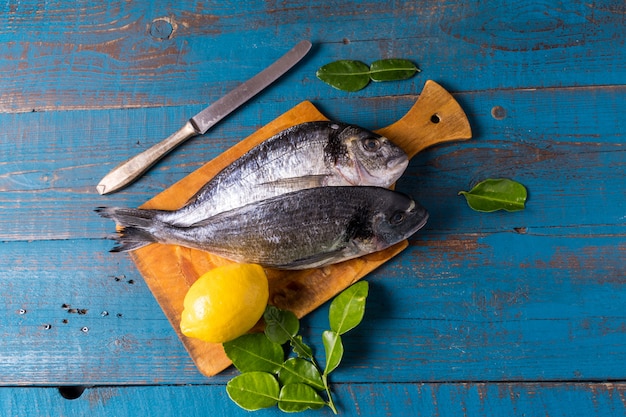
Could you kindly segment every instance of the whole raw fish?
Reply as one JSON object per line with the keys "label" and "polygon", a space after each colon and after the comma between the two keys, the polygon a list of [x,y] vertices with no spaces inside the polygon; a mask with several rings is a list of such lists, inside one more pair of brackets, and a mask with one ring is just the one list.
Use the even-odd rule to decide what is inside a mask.
{"label": "whole raw fish", "polygon": [[401,149],[382,136],[357,126],[325,121],[300,124],[285,130],[258,145],[223,170],[207,183],[181,208],[175,211],[159,213],[157,219],[175,226],[190,226],[218,213],[281,194],[302,189],[324,186],[365,185],[389,187],[401,176],[408,164],[408,157]]}
{"label": "whole raw fish", "polygon": [[427,211],[412,199],[404,194],[381,187],[359,186],[338,186],[306,189],[284,194],[218,214],[192,226],[184,227],[173,226],[159,220],[159,212],[126,208],[101,208],[97,211],[104,217],[113,219],[121,228],[117,238],[119,246],[112,248],[114,252],[132,250],[154,242],[179,245],[204,250],[238,262],[260,264],[264,266],[283,269],[304,269],[332,264],[382,250],[410,236],[425,225],[428,217]]}

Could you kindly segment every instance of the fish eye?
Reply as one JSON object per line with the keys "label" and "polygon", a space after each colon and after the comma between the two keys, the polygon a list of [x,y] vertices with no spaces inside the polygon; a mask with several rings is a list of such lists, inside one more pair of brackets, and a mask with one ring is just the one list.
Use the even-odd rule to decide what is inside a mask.
{"label": "fish eye", "polygon": [[382,141],[377,138],[371,137],[367,137],[369,138],[364,138],[361,143],[365,151],[371,152],[375,152],[379,150],[380,149],[382,145]]}
{"label": "fish eye", "polygon": [[397,225],[401,223],[405,220],[406,215],[405,212],[399,211],[397,211],[389,218],[389,222],[393,225]]}

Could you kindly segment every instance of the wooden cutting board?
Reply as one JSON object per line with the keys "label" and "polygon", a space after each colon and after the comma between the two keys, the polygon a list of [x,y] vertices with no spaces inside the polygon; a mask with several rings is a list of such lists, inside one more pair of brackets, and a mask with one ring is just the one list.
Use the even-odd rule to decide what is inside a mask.
{"label": "wooden cutting board", "polygon": [[[220,345],[205,342],[182,335],[179,328],[184,298],[190,286],[205,272],[230,261],[202,251],[172,245],[152,244],[132,252],[130,256],[200,371],[207,376],[215,375],[231,364]],[[383,251],[327,267],[298,271],[283,271],[267,269],[270,288],[269,304],[292,311],[299,317],[304,316],[406,248],[408,244],[403,241]],[[446,90],[433,81],[427,81],[423,90],[415,104],[404,117],[391,125],[376,131],[404,149],[410,157],[430,146],[447,141],[471,139],[471,129],[463,109]],[[141,207],[173,210],[182,206],[203,185],[225,167],[262,141],[287,128],[308,121],[329,120],[309,102],[305,101],[260,129],[216,158],[148,201]]]}

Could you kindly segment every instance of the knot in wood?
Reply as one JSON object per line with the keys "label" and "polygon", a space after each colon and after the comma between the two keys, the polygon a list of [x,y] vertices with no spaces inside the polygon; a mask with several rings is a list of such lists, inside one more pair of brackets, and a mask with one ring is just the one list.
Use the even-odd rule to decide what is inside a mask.
{"label": "knot in wood", "polygon": [[169,18],[158,18],[153,20],[150,26],[149,31],[150,35],[154,38],[158,40],[166,40],[171,38],[174,32],[174,28]]}

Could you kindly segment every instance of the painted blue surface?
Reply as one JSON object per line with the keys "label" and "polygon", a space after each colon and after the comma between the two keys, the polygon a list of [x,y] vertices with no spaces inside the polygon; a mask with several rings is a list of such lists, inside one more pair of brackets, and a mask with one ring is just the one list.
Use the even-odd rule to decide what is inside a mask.
{"label": "painted blue surface", "polygon": [[[599,384],[591,391],[585,385],[572,383],[566,384],[539,383],[525,384],[479,384],[365,384],[337,385],[337,393],[342,415],[370,416],[374,417],[403,415],[420,416],[452,416],[475,415],[499,417],[503,415],[512,416],[545,415],[556,417],[586,417],[592,415],[616,416],[623,415],[623,402],[624,386],[616,384]],[[263,410],[253,413],[243,411],[233,404],[223,400],[225,387],[217,385],[197,386],[117,387],[104,387],[89,389],[78,399],[69,401],[62,398],[54,388],[8,388],[0,390],[0,397],[7,417],[18,417],[30,415],[80,417],[87,415],[96,417],[149,415],[168,416],[212,416],[221,417],[257,415],[261,417],[286,415],[276,410]],[[333,416],[329,408],[318,411],[307,411],[297,416]]]}
{"label": "painted blue surface", "polygon": [[[341,415],[495,415],[605,416],[625,415],[626,359],[626,150],[624,146],[626,95],[625,4],[614,0],[552,3],[543,1],[451,2],[272,2],[196,1],[36,2],[27,0],[0,4],[0,297],[0,415],[17,416],[249,415],[229,402],[223,386],[236,372],[231,369],[209,380],[198,372],[132,262],[126,256],[109,254],[111,225],[92,212],[99,205],[138,206],[303,100],[310,100],[328,117],[374,129],[393,123],[413,105],[428,78],[448,88],[466,111],[474,133],[472,141],[446,144],[426,150],[415,157],[396,187],[416,197],[432,213],[428,225],[410,240],[410,248],[367,277],[372,288],[364,323],[345,337],[346,358],[332,378]],[[273,61],[301,38],[315,43],[311,53],[282,79],[212,129],[176,150],[136,183],[118,193],[99,197],[94,186],[114,165],[172,134],[192,115]],[[373,83],[357,94],[337,91],[316,79],[314,70],[335,59],[373,60],[394,57],[412,59],[423,71],[405,82]],[[529,189],[529,201],[523,213],[474,213],[457,193],[488,177],[512,177]],[[305,336],[321,355],[320,333],[327,327],[327,305],[302,320]],[[79,385],[90,386],[78,400],[63,400],[55,386]]]}

